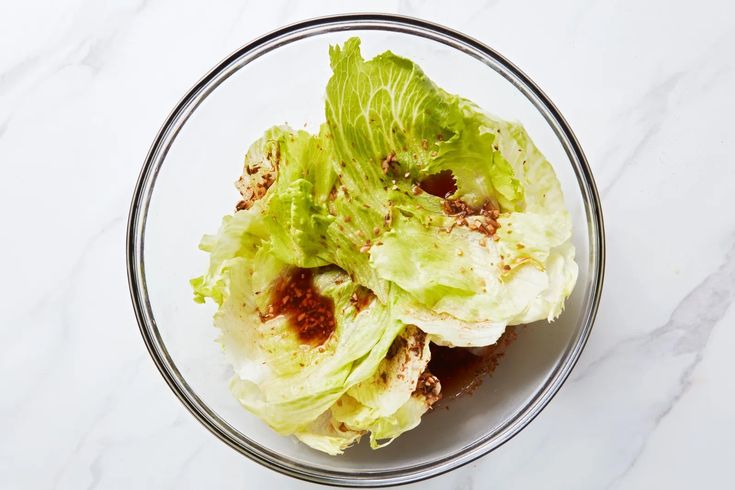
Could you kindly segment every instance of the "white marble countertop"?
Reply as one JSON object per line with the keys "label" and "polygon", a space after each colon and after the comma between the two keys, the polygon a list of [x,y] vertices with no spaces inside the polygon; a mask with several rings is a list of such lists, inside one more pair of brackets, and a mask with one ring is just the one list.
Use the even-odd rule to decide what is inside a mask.
{"label": "white marble countertop", "polygon": [[553,99],[575,130],[590,160],[603,198],[608,242],[607,282],[596,326],[578,367],[554,400],[530,426],[500,449],[473,464],[420,485],[424,488],[565,489],[632,488],[733,488],[735,365],[731,351],[735,341],[735,196],[735,94],[735,8],[731,2],[604,2],[570,1],[527,4],[505,1],[463,2],[462,7],[446,8],[447,2],[399,1],[354,2],[226,1],[221,2],[36,0],[0,3],[0,272],[0,486],[6,488],[301,488],[313,486],[268,471],[223,445],[194,420],[168,389],[145,350],[130,306],[124,262],[125,221],[132,189],[147,149],[165,116],[192,83],[228,53],[257,36],[283,24],[323,14],[367,10],[403,13],[446,24],[492,45],[527,72]]}

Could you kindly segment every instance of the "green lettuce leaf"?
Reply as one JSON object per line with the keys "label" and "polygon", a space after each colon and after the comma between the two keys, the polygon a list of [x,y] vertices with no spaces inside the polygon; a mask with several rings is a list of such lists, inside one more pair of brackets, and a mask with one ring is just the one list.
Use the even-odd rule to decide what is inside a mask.
{"label": "green lettuce leaf", "polygon": [[473,206],[481,206],[483,202],[489,200],[497,204],[502,210],[513,211],[524,209],[524,188],[519,181],[512,165],[506,159],[498,144],[499,135],[488,124],[488,117],[469,101],[460,98],[458,108],[462,115],[455,125],[455,134],[447,141],[436,142],[437,150],[425,169],[425,173],[436,173],[447,170],[452,171],[457,185],[457,191],[450,197],[460,199]]}
{"label": "green lettuce leaf", "polygon": [[332,411],[329,410],[325,412],[305,429],[294,434],[300,441],[315,449],[331,455],[337,455],[341,454],[349,447],[358,442],[364,432],[360,431],[353,431],[348,429],[342,424],[335,424],[335,420],[332,415]]}
{"label": "green lettuce leaf", "polygon": [[332,422],[348,430],[370,432],[370,444],[374,448],[386,445],[403,432],[417,425],[421,415],[430,409],[432,403],[416,391],[419,378],[426,370],[431,356],[428,337],[415,326],[409,326],[396,338],[387,356],[382,360],[373,376],[354,386],[334,404],[331,410]]}
{"label": "green lettuce leaf", "polygon": [[376,181],[382,178],[380,164],[391,152],[396,156],[402,171],[409,171],[411,167],[419,166],[429,153],[428,142],[448,139],[451,135],[448,122],[457,116],[456,97],[449,96],[438,88],[422,71],[417,65],[388,51],[367,62],[361,56],[359,38],[351,38],[342,46],[331,46],[330,57],[333,74],[327,85],[326,112],[327,123],[334,138],[335,149],[341,160],[347,163],[356,162],[362,164],[366,180]]}
{"label": "green lettuce leaf", "polygon": [[497,233],[500,240],[492,240],[477,232],[461,227],[446,229],[427,226],[405,219],[398,220],[394,228],[370,252],[371,264],[381,277],[396,285],[396,316],[404,323],[417,325],[424,331],[433,335],[437,343],[454,346],[481,346],[493,344],[502,334],[506,326],[546,319],[550,321],[558,316],[576,280],[576,267],[573,248],[568,242],[570,235],[569,219],[565,213],[542,215],[527,213],[506,213],[499,218],[501,226]]}
{"label": "green lettuce leaf", "polygon": [[[359,313],[350,300],[357,287],[343,271],[325,270],[315,274],[314,282],[320,293],[333,299],[335,306],[336,330],[324,344],[317,346],[302,344],[283,315],[264,321],[253,321],[248,325],[250,338],[242,340],[250,341],[250,351],[257,351],[257,355],[251,354],[251,358],[264,362],[268,369],[267,375],[256,379],[238,374],[231,382],[231,389],[246,408],[260,417],[279,433],[287,434],[304,431],[350,388],[371,376],[377,369],[394,339],[404,327],[392,318],[390,305],[384,305],[374,299]],[[256,318],[251,312],[245,311],[241,302],[234,301],[223,304],[222,310],[236,310],[227,316],[218,317],[224,320],[235,320],[235,325],[217,324],[224,331],[242,328],[242,318]]]}
{"label": "green lettuce leaf", "polygon": [[428,409],[428,403],[424,396],[412,396],[392,415],[380,418],[375,423],[370,426],[370,443],[372,448],[375,449],[386,446],[403,433],[414,428],[419,425],[422,416]]}
{"label": "green lettuce leaf", "polygon": [[221,305],[227,292],[227,275],[232,260],[238,258],[246,258],[254,256],[263,240],[268,234],[259,205],[247,210],[240,211],[231,216],[224,216],[218,235],[206,235],[202,238],[199,248],[210,255],[210,263],[207,273],[190,281],[193,288],[196,301],[201,303],[208,297],[213,299],[217,304]]}
{"label": "green lettuce leaf", "polygon": [[326,214],[326,210],[315,202],[313,184],[305,179],[299,178],[292,182],[281,191],[273,195],[269,202],[269,212],[265,219],[270,235],[269,239],[272,244],[272,251],[280,260],[299,267],[310,268],[328,265],[331,258],[327,248],[327,228],[333,220],[332,216]]}

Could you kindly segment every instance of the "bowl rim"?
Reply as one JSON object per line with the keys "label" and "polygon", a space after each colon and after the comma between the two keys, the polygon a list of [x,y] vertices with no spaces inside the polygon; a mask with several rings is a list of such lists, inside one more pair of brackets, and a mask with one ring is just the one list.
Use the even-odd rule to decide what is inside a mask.
{"label": "bowl rim", "polygon": [[[378,13],[358,13],[318,17],[290,24],[259,37],[236,50],[220,62],[195,84],[177,104],[160,128],[148,152],[136,183],[129,211],[126,239],[126,261],[129,290],[138,326],[149,354],[169,387],[193,416],[220,440],[257,463],[283,474],[305,481],[347,487],[380,487],[411,483],[437,476],[470,463],[496,449],[516,435],[534,419],[557,393],[575,366],[586,344],[598,310],[604,280],[605,260],[605,238],[601,202],[591,170],[577,138],[560,112],[545,93],[523,72],[494,49],[462,33],[435,23],[403,15]],[[364,30],[386,30],[419,36],[457,48],[463,47],[494,63],[504,71],[489,65],[516,86],[542,114],[560,139],[574,168],[583,198],[590,229],[590,291],[584,302],[587,311],[581,314],[584,324],[573,344],[569,346],[552,373],[517,415],[496,432],[479,438],[469,445],[445,457],[398,469],[349,472],[319,468],[294,461],[258,444],[232,427],[206,406],[189,387],[169,355],[159,334],[148,297],[144,269],[144,239],[148,206],[158,172],[165,159],[167,151],[179,130],[202,100],[226,78],[215,80],[229,69],[232,73],[248,63],[236,65],[238,60],[266,46],[277,49],[279,40],[296,33],[319,34],[353,29]],[[283,44],[288,44],[308,36],[302,34]]]}

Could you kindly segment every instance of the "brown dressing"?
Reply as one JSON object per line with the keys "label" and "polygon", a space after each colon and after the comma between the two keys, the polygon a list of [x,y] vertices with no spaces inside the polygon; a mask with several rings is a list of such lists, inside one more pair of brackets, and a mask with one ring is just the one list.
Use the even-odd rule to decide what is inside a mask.
{"label": "brown dressing", "polygon": [[429,372],[438,378],[441,384],[441,390],[442,398],[445,402],[473,392],[482,382],[484,377],[492,373],[499,363],[507,348],[517,337],[514,327],[508,327],[506,331],[494,345],[480,348],[452,348],[431,344],[431,358],[428,368]]}
{"label": "brown dressing", "polygon": [[351,297],[350,300],[351,303],[357,312],[361,311],[368,306],[375,296],[373,292],[369,289],[362,286],[358,286],[355,292]]}
{"label": "brown dressing", "polygon": [[444,170],[436,174],[429,175],[420,182],[419,187],[424,191],[438,197],[445,198],[455,193],[457,189],[456,183],[453,174],[450,170]]}
{"label": "brown dressing", "polygon": [[268,312],[267,318],[284,314],[303,344],[320,345],[327,340],[335,329],[336,325],[334,314],[334,303],[331,298],[321,295],[314,287],[311,269],[295,268],[277,280],[273,293],[273,300]]}

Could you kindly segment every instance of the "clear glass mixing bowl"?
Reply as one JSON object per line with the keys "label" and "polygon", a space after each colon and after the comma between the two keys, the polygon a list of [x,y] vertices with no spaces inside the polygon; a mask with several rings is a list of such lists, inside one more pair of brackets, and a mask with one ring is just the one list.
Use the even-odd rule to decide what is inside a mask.
{"label": "clear glass mixing bowl", "polygon": [[[222,61],[189,91],[165,121],[147,156],[134,194],[129,220],[127,251],[130,291],[141,332],[150,354],[169,386],[192,414],[217,437],[246,456],[270,468],[301,479],[336,485],[379,486],[410,482],[437,475],[467,463],[493,450],[524,428],[552,398],[572,370],[590,333],[601,292],[604,261],[604,236],[600,205],[591,172],[575,136],[555,106],[527,76],[492,49],[455,31],[422,21],[398,16],[365,14],[320,18],[288,26],[251,42]],[[196,248],[203,232],[215,232],[223,215],[231,212],[238,197],[233,182],[242,170],[242,158],[249,144],[270,126],[285,122],[315,131],[323,120],[323,93],[329,74],[328,45],[341,43],[351,36],[361,36],[365,58],[389,49],[418,63],[433,81],[451,93],[460,93],[496,115],[522,122],[542,152],[554,164],[572,214],[580,280],[561,318],[552,325],[541,324],[525,327],[494,374],[474,394],[452,402],[449,410],[436,410],[426,415],[421,425],[378,452],[362,443],[341,456],[333,458],[274,432],[240,406],[227,389],[231,372],[215,339],[216,330],[212,325],[213,306],[194,304],[188,280],[204,271],[209,257]]]}

